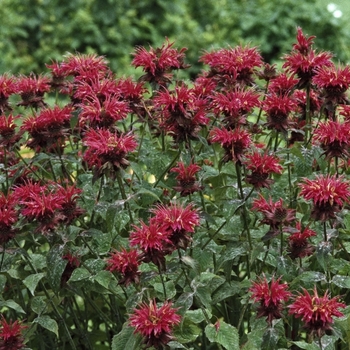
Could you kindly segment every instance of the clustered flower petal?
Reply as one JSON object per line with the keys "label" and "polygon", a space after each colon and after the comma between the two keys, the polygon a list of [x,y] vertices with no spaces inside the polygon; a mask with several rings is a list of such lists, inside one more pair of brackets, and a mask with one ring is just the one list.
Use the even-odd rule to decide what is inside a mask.
{"label": "clustered flower petal", "polygon": [[0,321],[0,350],[18,350],[22,349],[26,346],[23,342],[22,331],[28,326],[23,326],[18,320],[14,321],[7,322],[3,315]]}
{"label": "clustered flower petal", "polygon": [[134,314],[130,315],[129,322],[131,326],[135,328],[135,333],[138,333],[143,336],[143,340],[147,347],[152,347],[159,348],[167,344],[171,340],[173,339],[172,332],[173,327],[179,324],[182,318],[176,312],[178,309],[172,307],[172,303],[166,300],[159,308],[156,302],[153,298],[148,304],[146,303],[141,304],[139,308],[134,310]]}

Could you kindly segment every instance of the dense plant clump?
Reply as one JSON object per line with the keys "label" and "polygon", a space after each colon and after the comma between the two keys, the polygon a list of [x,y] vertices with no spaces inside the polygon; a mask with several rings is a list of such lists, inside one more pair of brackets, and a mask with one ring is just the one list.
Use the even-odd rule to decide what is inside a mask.
{"label": "dense plant clump", "polygon": [[349,339],[350,182],[349,178],[350,113],[348,98],[350,67],[333,63],[331,52],[318,51],[314,46],[315,37],[306,35],[298,27],[296,42],[285,56],[281,71],[264,61],[257,47],[248,46],[228,47],[203,53],[199,60],[205,66],[192,82],[176,79],[176,70],[188,69],[185,48],[179,49],[167,38],[161,47],[137,47],[130,65],[143,69],[139,80],[118,76],[111,71],[104,56],[69,54],[62,60],[47,65],[48,73],[13,76],[7,73],[0,76],[0,239],[1,246],[0,279],[1,304],[0,349],[193,349],[346,349]]}

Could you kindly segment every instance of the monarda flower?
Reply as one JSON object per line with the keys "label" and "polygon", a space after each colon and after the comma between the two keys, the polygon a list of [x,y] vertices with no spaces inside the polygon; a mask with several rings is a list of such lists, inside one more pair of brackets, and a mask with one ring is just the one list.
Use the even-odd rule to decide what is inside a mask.
{"label": "monarda flower", "polygon": [[302,32],[301,28],[298,28],[297,39],[297,44],[293,44],[293,51],[288,55],[283,56],[285,62],[282,67],[287,69],[288,72],[298,75],[297,76],[300,80],[298,84],[298,88],[303,88],[311,83],[312,78],[316,73],[317,69],[324,66],[329,66],[333,65],[332,60],[331,62],[332,54],[328,52],[324,52],[316,53],[316,51],[312,49],[313,40],[315,37],[311,35],[308,39]]}
{"label": "monarda flower", "polygon": [[0,350],[18,350],[22,349],[26,346],[23,342],[22,331],[28,326],[24,326],[17,320],[14,322],[11,321],[8,323],[2,314],[0,322]]}
{"label": "monarda flower", "polygon": [[271,326],[274,319],[282,318],[282,309],[283,303],[289,300],[291,293],[287,291],[288,285],[285,283],[280,283],[280,277],[276,281],[273,276],[270,282],[268,282],[266,276],[263,276],[253,283],[249,290],[252,293],[251,298],[256,302],[260,303],[257,312],[257,318],[266,317],[267,322]]}
{"label": "monarda flower", "polygon": [[322,91],[325,102],[326,109],[331,113],[331,117],[334,118],[334,109],[336,105],[341,104],[348,104],[349,101],[345,93],[348,89],[350,85],[350,66],[340,67],[333,66],[321,66],[317,69],[315,74],[312,80],[315,85]]}
{"label": "monarda flower", "polygon": [[267,121],[266,125],[269,129],[273,129],[280,132],[287,132],[291,124],[289,117],[291,113],[297,110],[297,104],[295,100],[291,97],[287,95],[270,94],[266,96],[266,99],[262,103],[262,108],[265,112],[267,116]]}
{"label": "monarda flower", "polygon": [[189,88],[185,84],[176,86],[174,90],[165,89],[159,92],[154,99],[154,105],[159,121],[160,128],[173,137],[176,142],[186,141],[187,142],[191,139],[196,139],[201,127],[208,124],[210,118],[207,118],[205,109],[206,105],[205,100],[199,99],[194,90]]}
{"label": "monarda flower", "polygon": [[219,143],[223,148],[225,152],[222,161],[225,162],[231,161],[237,162],[240,164],[243,158],[245,151],[249,148],[252,143],[251,137],[249,131],[239,127],[232,130],[223,129],[216,128],[212,129],[210,133],[210,141],[214,143]]}
{"label": "monarda flower", "polygon": [[193,193],[201,190],[202,188],[196,180],[196,174],[201,168],[199,165],[191,163],[187,166],[182,162],[178,162],[176,167],[170,169],[170,172],[174,172],[178,174],[176,177],[177,185],[173,188],[178,192],[180,192],[181,196],[186,196]]}
{"label": "monarda flower", "polygon": [[328,159],[335,157],[349,158],[350,134],[350,123],[341,123],[337,121],[328,120],[325,122],[319,122],[318,127],[314,129],[312,138],[314,143],[319,143]]}
{"label": "monarda flower", "polygon": [[305,328],[311,335],[315,335],[321,337],[328,331],[332,330],[331,326],[334,322],[333,317],[342,317],[343,313],[338,309],[347,307],[344,303],[339,302],[339,297],[330,298],[328,291],[325,292],[324,296],[319,296],[315,286],[312,296],[306,289],[303,289],[303,293],[299,293],[295,298],[294,302],[289,307],[289,313],[293,315],[297,318],[301,318],[304,323]]}
{"label": "monarda flower", "polygon": [[120,251],[114,251],[110,253],[110,257],[106,260],[107,264],[106,269],[110,271],[119,273],[123,277],[119,280],[119,284],[123,284],[126,286],[132,283],[138,283],[140,274],[139,268],[140,262],[140,255],[138,251],[134,249],[128,251],[124,248]]}
{"label": "monarda flower", "polygon": [[167,206],[160,205],[151,210],[154,215],[150,221],[158,226],[163,230],[168,233],[168,238],[171,243],[171,247],[186,249],[192,240],[191,235],[195,232],[195,228],[200,225],[200,219],[198,210],[194,208],[192,204],[185,206],[175,202]]}
{"label": "monarda flower", "polygon": [[165,270],[165,256],[173,251],[172,241],[169,238],[171,233],[158,226],[156,222],[152,221],[148,225],[141,221],[140,222],[140,227],[134,225],[134,230],[130,234],[130,242],[131,246],[138,246],[142,252],[140,259],[145,262],[152,262],[161,270]]}
{"label": "monarda flower", "polygon": [[45,93],[49,92],[51,87],[50,84],[50,80],[48,77],[41,75],[37,76],[33,75],[27,76],[21,76],[17,79],[16,84],[16,93],[20,95],[23,100],[17,104],[20,106],[38,108],[46,107],[46,104],[43,99]]}
{"label": "monarda flower", "polygon": [[210,69],[208,76],[211,76],[218,81],[219,85],[226,86],[238,84],[251,86],[253,82],[253,74],[255,69],[263,65],[262,58],[256,47],[244,46],[246,47],[238,46],[234,48],[222,49],[206,53],[200,57],[199,61],[209,65]]}
{"label": "monarda flower", "polygon": [[55,106],[56,107],[43,109],[38,116],[34,116],[30,117],[24,121],[21,127],[22,132],[28,131],[30,138],[27,142],[27,146],[36,151],[41,151],[43,150],[48,152],[61,153],[70,127],[70,122],[72,110],[72,107],[68,106],[63,107]]}
{"label": "monarda flower", "polygon": [[280,160],[276,156],[267,154],[267,153],[262,154],[259,152],[255,152],[246,154],[242,163],[251,173],[246,176],[245,179],[246,182],[252,185],[256,188],[260,188],[265,187],[269,188],[274,181],[271,179],[269,179],[269,175],[273,173],[277,174],[281,174],[284,168],[279,164]]}
{"label": "monarda flower", "polygon": [[311,237],[316,236],[316,232],[312,230],[308,227],[302,228],[301,222],[297,221],[295,229],[291,228],[284,230],[292,234],[288,237],[288,244],[289,244],[288,248],[289,256],[293,259],[306,257],[312,255],[315,249],[307,240]]}
{"label": "monarda flower", "polygon": [[12,109],[9,103],[9,97],[16,92],[16,87],[15,78],[11,76],[8,74],[2,74],[4,75],[0,75],[0,114],[1,114],[7,111],[11,111]]}
{"label": "monarda flower", "polygon": [[179,309],[172,307],[172,302],[165,301],[159,308],[155,300],[151,300],[149,304],[145,303],[141,304],[139,308],[134,310],[134,314],[130,315],[129,322],[130,325],[135,328],[135,333],[139,334],[143,337],[143,341],[146,345],[146,347],[151,347],[153,346],[157,349],[163,348],[169,341],[173,339],[172,332],[173,327],[179,324],[182,318],[175,312]]}
{"label": "monarda flower", "polygon": [[19,115],[15,116],[11,114],[8,115],[0,115],[0,145],[4,147],[9,149],[11,148],[21,139],[23,132],[19,131],[18,133],[17,130],[18,126],[16,125],[15,121],[21,117]]}
{"label": "monarda flower", "polygon": [[114,133],[106,129],[102,129],[96,130],[92,129],[87,131],[83,139],[83,143],[88,147],[84,154],[83,158],[90,168],[94,168],[96,177],[100,177],[105,173],[112,172],[112,174],[122,168],[126,168],[129,164],[127,158],[128,154],[136,149],[137,145],[135,138],[132,134],[119,134],[115,132]]}
{"label": "monarda flower", "polygon": [[148,52],[143,46],[137,47],[134,54],[134,58],[131,64],[136,67],[142,67],[145,74],[139,79],[142,81],[147,81],[151,83],[155,83],[161,86],[164,86],[171,82],[172,75],[171,70],[184,69],[190,67],[184,63],[186,47],[179,50],[173,48],[174,42],[172,44],[167,40],[161,47],[155,49],[151,47]]}
{"label": "monarda flower", "polygon": [[253,91],[248,89],[236,89],[232,91],[216,94],[211,97],[212,101],[211,103],[214,113],[219,116],[223,115],[225,124],[227,128],[234,128],[240,125],[248,124],[247,123],[246,117],[254,108],[259,106],[259,95]]}
{"label": "monarda flower", "polygon": [[13,194],[9,192],[6,196],[4,193],[0,192],[0,244],[4,244],[11,240],[15,235],[17,230],[13,226],[18,220],[19,213],[16,208],[17,201]]}
{"label": "monarda flower", "polygon": [[350,194],[350,183],[342,177],[336,177],[336,175],[331,176],[329,175],[317,175],[315,179],[311,180],[307,178],[302,179],[304,182],[300,184],[301,191],[300,194],[304,199],[313,201],[313,208],[310,215],[316,220],[324,221],[335,218],[335,213],[340,211],[343,207],[344,203],[348,203]]}
{"label": "monarda flower", "polygon": [[295,79],[294,75],[289,75],[285,73],[283,73],[272,79],[268,87],[268,92],[277,95],[291,95],[295,89],[296,86],[299,81],[299,79]]}
{"label": "monarda flower", "polygon": [[267,240],[277,235],[281,230],[283,225],[289,224],[295,220],[295,210],[286,208],[283,204],[282,197],[277,202],[273,202],[270,196],[269,201],[267,201],[260,193],[258,198],[254,199],[252,209],[263,214],[263,218],[261,221],[262,224],[266,224],[270,226],[270,228],[266,235],[263,238],[263,240]]}

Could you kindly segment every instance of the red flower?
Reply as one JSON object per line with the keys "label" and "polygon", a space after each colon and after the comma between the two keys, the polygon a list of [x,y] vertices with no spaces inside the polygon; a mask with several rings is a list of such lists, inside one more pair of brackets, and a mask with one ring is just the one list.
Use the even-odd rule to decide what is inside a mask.
{"label": "red flower", "polygon": [[9,193],[6,195],[0,192],[0,244],[6,243],[10,240],[15,236],[17,230],[12,227],[18,220],[18,213],[16,209],[17,201],[13,194]]}
{"label": "red flower", "polygon": [[132,250],[128,251],[123,248],[121,252],[116,251],[112,252],[107,260],[107,270],[112,271],[110,272],[116,271],[124,277],[118,283],[128,285],[131,283],[138,283],[139,281],[140,272],[138,268],[140,264],[140,253],[136,250]]}
{"label": "red flower", "polygon": [[170,233],[157,225],[154,221],[151,221],[149,225],[146,225],[142,220],[140,223],[141,227],[134,226],[134,231],[130,233],[130,244],[133,246],[139,246],[143,253],[140,257],[144,262],[152,262],[161,269],[165,271],[165,255],[169,254],[173,250],[172,243],[169,238]]}
{"label": "red flower", "polygon": [[257,211],[263,214],[263,218],[261,221],[261,223],[270,225],[270,229],[267,233],[263,238],[265,240],[269,239],[273,237],[279,233],[282,225],[290,223],[295,220],[295,210],[284,207],[282,197],[277,202],[273,202],[270,196],[269,201],[267,201],[259,192],[259,198],[256,198],[253,203],[252,209]]}
{"label": "red flower", "polygon": [[165,85],[171,81],[172,76],[171,71],[177,69],[184,69],[188,67],[184,62],[186,48],[182,48],[180,51],[173,48],[174,42],[170,43],[167,39],[160,48],[153,49],[151,46],[149,51],[140,46],[135,49],[134,58],[131,64],[136,67],[143,67],[143,70],[146,74],[141,77],[139,80],[153,82],[159,85]]}
{"label": "red flower", "polygon": [[288,237],[289,241],[289,254],[292,259],[301,258],[312,255],[315,249],[315,248],[308,243],[308,238],[313,237],[311,236],[316,236],[316,232],[312,230],[308,227],[302,228],[301,223],[297,221],[295,230],[291,228],[285,230],[292,234]]}
{"label": "red flower", "polygon": [[333,329],[330,325],[334,323],[333,317],[340,317],[344,314],[337,309],[346,307],[345,304],[338,302],[339,297],[335,297],[330,300],[328,291],[325,292],[324,296],[320,297],[315,286],[313,295],[310,295],[307,290],[303,289],[303,294],[301,293],[295,297],[294,303],[289,306],[289,313],[294,315],[297,318],[301,318],[304,323],[305,328],[312,334],[316,334],[318,337],[322,337],[325,333],[325,331]]}
{"label": "red flower", "polygon": [[0,322],[0,350],[18,350],[24,348],[25,344],[23,342],[23,338],[21,334],[23,329],[27,328],[27,326],[22,326],[18,320],[14,322],[10,321],[8,324],[4,317],[2,314],[2,318]]}
{"label": "red flower", "polygon": [[33,116],[25,120],[20,129],[29,133],[31,137],[27,143],[27,146],[37,151],[44,150],[48,152],[57,152],[61,153],[64,146],[64,143],[70,127],[70,122],[72,110],[72,106],[66,106],[62,108],[56,105],[53,109],[49,108],[43,109],[38,116]]}
{"label": "red flower", "polygon": [[228,128],[234,128],[242,124],[247,124],[246,115],[250,113],[254,108],[260,106],[259,98],[258,94],[251,90],[235,89],[236,90],[223,93],[218,93],[212,96],[212,106],[214,113],[218,115],[223,114],[227,129]]}
{"label": "red flower", "polygon": [[176,312],[178,309],[172,307],[172,303],[167,301],[164,302],[162,306],[158,307],[155,300],[151,300],[149,304],[143,303],[139,309],[135,309],[133,314],[130,316],[129,321],[130,325],[135,328],[135,333],[141,334],[147,347],[152,347],[159,348],[167,344],[171,340],[173,339],[171,333],[174,326],[180,323],[181,317]]}
{"label": "red flower", "polygon": [[23,75],[19,77],[16,82],[16,93],[20,94],[22,101],[17,105],[26,107],[31,106],[34,108],[41,108],[47,106],[43,99],[45,93],[50,91],[51,86],[50,85],[50,78],[40,75],[35,77],[33,74],[27,77]]}
{"label": "red flower", "polygon": [[79,256],[71,253],[72,252],[67,252],[66,254],[62,256],[62,260],[63,259],[68,261],[66,266],[62,274],[61,279],[61,287],[67,286],[66,285],[72,274],[75,269],[80,266],[81,262]]}
{"label": "red flower", "polygon": [[68,74],[66,70],[62,67],[60,63],[52,61],[52,65],[46,64],[46,67],[50,70],[51,74],[51,80],[50,84],[53,89],[60,89],[61,94],[65,91],[62,89],[66,86],[65,80]]}
{"label": "red flower", "polygon": [[172,203],[167,206],[160,205],[152,210],[154,217],[151,218],[151,222],[154,223],[163,230],[169,234],[168,238],[171,242],[171,246],[178,248],[187,249],[188,246],[192,239],[190,235],[195,232],[195,227],[200,225],[200,219],[198,211],[190,204],[185,207],[178,203]]}
{"label": "red flower", "polygon": [[293,92],[296,86],[300,79],[296,79],[293,75],[287,75],[286,73],[282,73],[273,79],[271,81],[268,88],[270,92],[276,95],[291,95]]}
{"label": "red flower", "polygon": [[83,140],[84,144],[88,147],[84,154],[84,159],[90,168],[95,168],[96,174],[97,176],[101,176],[105,171],[111,170],[114,172],[122,168],[125,168],[130,164],[126,158],[128,154],[136,149],[137,145],[135,138],[132,134],[121,134],[113,133],[106,129],[95,130],[91,129],[86,134]]}
{"label": "red flower", "polygon": [[81,107],[81,111],[79,115],[79,122],[80,126],[88,126],[92,128],[108,128],[113,125],[116,121],[124,119],[130,111],[126,102],[120,101],[116,95],[109,94],[102,99],[103,100],[99,99],[95,93],[93,93],[88,95],[84,97],[83,103],[79,104],[79,107]]}
{"label": "red flower", "polygon": [[251,170],[251,174],[247,175],[245,179],[246,182],[253,185],[256,188],[260,188],[265,187],[269,188],[273,181],[274,180],[268,178],[271,173],[282,174],[283,168],[279,163],[279,158],[275,157],[274,155],[270,155],[266,153],[262,154],[259,152],[255,152],[247,154],[242,162],[246,166],[247,170]]}
{"label": "red flower", "polygon": [[12,110],[12,109],[9,104],[8,100],[10,96],[16,92],[16,85],[14,77],[11,76],[7,74],[2,74],[4,75],[0,75],[0,114],[4,113],[6,111]]}
{"label": "red flower", "polygon": [[20,140],[23,133],[21,132],[16,132],[17,126],[15,122],[15,120],[19,119],[20,118],[19,114],[18,116],[14,116],[11,114],[7,115],[9,116],[4,115],[0,115],[0,145],[6,147],[6,148],[10,148],[13,146]]}
{"label": "red flower", "polygon": [[252,142],[250,133],[246,130],[239,127],[232,130],[223,129],[215,128],[210,132],[210,142],[220,143],[225,150],[225,154],[223,158],[223,162],[227,162],[231,160],[235,162],[241,162],[244,153],[250,146]]}
{"label": "red flower", "polygon": [[350,194],[350,183],[342,177],[339,177],[327,175],[317,175],[315,179],[311,180],[307,178],[304,178],[304,183],[300,184],[301,190],[300,195],[302,196],[307,200],[313,200],[313,207],[311,215],[315,220],[326,221],[326,220],[335,218],[335,213],[340,211],[342,208],[344,203],[348,203]]}
{"label": "red flower", "polygon": [[293,44],[293,49],[299,52],[304,55],[306,55],[310,50],[313,44],[313,39],[317,37],[313,36],[306,37],[303,33],[301,27],[297,27],[297,43],[295,44]]}
{"label": "red flower", "polygon": [[196,138],[198,133],[202,126],[207,124],[209,120],[206,116],[205,109],[206,105],[203,99],[198,98],[194,90],[189,88],[185,84],[175,87],[175,90],[171,91],[166,89],[160,91],[154,99],[154,105],[157,111],[158,117],[160,121],[160,127],[172,136],[176,142],[185,141]]}
{"label": "red flower", "polygon": [[182,162],[178,162],[176,167],[170,169],[170,173],[171,172],[179,173],[176,177],[177,181],[177,186],[173,188],[179,192],[180,192],[181,196],[186,196],[197,191],[199,191],[203,188],[197,183],[195,174],[202,168],[199,165],[191,163],[187,166]]}
{"label": "red flower", "polygon": [[291,97],[287,95],[282,95],[270,94],[272,95],[267,95],[266,99],[262,103],[262,109],[266,112],[267,116],[267,121],[266,126],[270,129],[274,129],[278,131],[286,132],[290,125],[290,121],[288,117],[292,112],[297,110],[297,104],[295,100]]}
{"label": "red flower", "polygon": [[221,85],[228,85],[237,82],[243,85],[251,85],[253,81],[252,76],[256,67],[260,67],[263,64],[261,55],[256,48],[247,46],[246,47],[238,46],[234,48],[222,49],[206,53],[200,57],[199,61],[209,65],[211,69],[209,76],[213,76]]}
{"label": "red flower", "polygon": [[271,280],[272,281],[268,282],[265,275],[262,277],[258,278],[258,280],[251,286],[249,290],[252,294],[251,297],[255,302],[259,302],[260,304],[257,315],[258,318],[262,317],[266,317],[267,321],[271,326],[273,319],[278,319],[282,317],[281,310],[282,312],[282,303],[288,301],[291,294],[288,290],[287,292],[288,285],[285,283],[280,283],[280,277],[276,281],[273,276]]}
{"label": "red flower", "polygon": [[319,123],[317,128],[313,131],[313,141],[318,141],[321,145],[327,158],[338,157],[342,157],[346,158],[349,157],[350,135],[350,123],[340,123],[336,121],[327,120],[329,121]]}

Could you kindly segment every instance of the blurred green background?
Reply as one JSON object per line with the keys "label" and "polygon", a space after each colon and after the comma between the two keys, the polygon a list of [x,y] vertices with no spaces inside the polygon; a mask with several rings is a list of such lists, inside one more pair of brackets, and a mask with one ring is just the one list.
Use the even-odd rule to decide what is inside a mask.
{"label": "blurred green background", "polygon": [[250,43],[254,46],[258,46],[265,60],[270,63],[278,62],[283,54],[288,52],[295,40],[296,26],[301,26],[306,34],[318,36],[315,41],[317,49],[330,50],[335,53],[337,61],[344,63],[350,62],[350,10],[346,0],[331,1],[325,0],[162,0],[0,0],[0,51],[0,73],[9,72],[14,74],[46,71],[45,63],[61,59],[66,52],[95,53],[106,56],[113,71],[119,76],[131,75],[136,73],[130,65],[132,58],[131,53],[136,45],[159,47],[166,37],[176,42],[175,47],[187,47],[187,62],[192,65],[188,75],[194,77],[200,70],[202,66],[197,60],[204,50]]}

